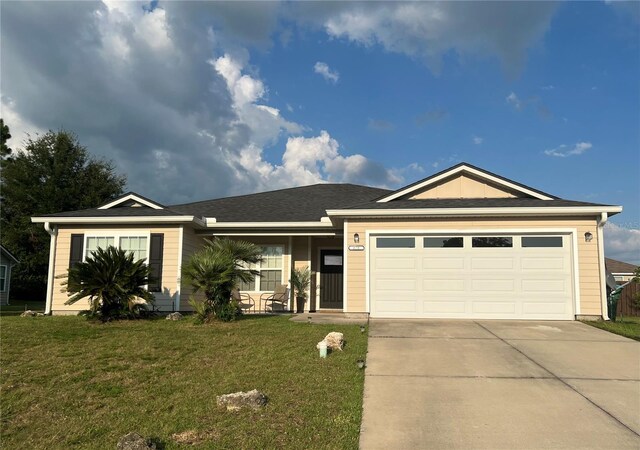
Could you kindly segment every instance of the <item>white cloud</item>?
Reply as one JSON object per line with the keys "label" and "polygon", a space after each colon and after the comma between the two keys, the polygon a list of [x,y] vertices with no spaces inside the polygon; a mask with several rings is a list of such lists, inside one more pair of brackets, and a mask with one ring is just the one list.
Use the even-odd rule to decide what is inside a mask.
{"label": "white cloud", "polygon": [[545,155],[557,157],[567,157],[580,155],[592,148],[592,144],[589,142],[577,142],[571,149],[568,145],[563,144],[555,148],[546,150],[544,152]]}
{"label": "white cloud", "polygon": [[476,136],[474,136],[473,135],[472,140],[475,145],[481,145],[483,143],[484,139],[484,138]]}
{"label": "white cloud", "polygon": [[359,154],[345,156],[340,153],[340,146],[337,140],[331,137],[329,133],[323,130],[318,136],[310,137],[289,137],[287,141],[281,164],[271,164],[263,159],[262,150],[258,147],[253,145],[245,147],[241,152],[240,164],[251,173],[258,174],[260,183],[265,188],[273,189],[295,185],[302,185],[326,182],[344,182],[367,183],[388,187],[403,183],[407,177],[424,171],[419,165],[414,163],[404,168],[396,169],[388,169]]}
{"label": "white cloud", "polygon": [[[320,22],[330,36],[348,39],[364,46],[380,45],[389,52],[400,53],[422,60],[436,73],[440,70],[442,56],[450,51],[462,58],[469,55],[490,56],[497,55],[509,71],[513,72],[521,68],[526,52],[547,30],[557,5],[547,2],[367,2],[327,5],[325,12],[318,6],[306,6],[311,21]],[[305,10],[304,4],[298,8]]]}
{"label": "white cloud", "polygon": [[547,85],[539,87],[541,88],[539,89],[547,91],[551,90],[554,90],[555,88],[555,86],[553,85]]}
{"label": "white cloud", "polygon": [[634,264],[640,265],[640,229],[631,229],[622,227],[609,221],[605,224],[604,233],[604,237],[605,255],[610,258]]}
{"label": "white cloud", "polygon": [[11,138],[7,141],[7,145],[11,148],[13,152],[18,151],[22,148],[25,141],[30,137],[34,138],[38,135],[44,134],[47,130],[38,127],[19,115],[15,110],[16,105],[14,100],[8,97],[2,96],[0,104],[0,112],[5,124],[9,126],[10,130]]}
{"label": "white cloud", "polygon": [[323,62],[316,62],[314,66],[314,72],[321,75],[325,80],[330,82],[334,84],[338,82],[339,78],[339,74],[336,70],[331,70],[327,64]]}
{"label": "white cloud", "polygon": [[524,105],[523,103],[514,92],[511,92],[505,99],[508,104],[512,105],[515,109],[520,110],[522,109]]}

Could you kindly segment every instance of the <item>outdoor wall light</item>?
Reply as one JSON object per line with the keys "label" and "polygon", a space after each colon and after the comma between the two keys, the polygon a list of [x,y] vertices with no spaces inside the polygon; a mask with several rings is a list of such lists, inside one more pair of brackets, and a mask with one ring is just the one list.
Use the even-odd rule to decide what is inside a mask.
{"label": "outdoor wall light", "polygon": [[360,238],[358,233],[355,233],[353,237],[353,239],[355,243],[359,243],[359,240]]}
{"label": "outdoor wall light", "polygon": [[593,238],[593,234],[590,232],[586,232],[584,235],[585,241],[587,242],[591,242]]}

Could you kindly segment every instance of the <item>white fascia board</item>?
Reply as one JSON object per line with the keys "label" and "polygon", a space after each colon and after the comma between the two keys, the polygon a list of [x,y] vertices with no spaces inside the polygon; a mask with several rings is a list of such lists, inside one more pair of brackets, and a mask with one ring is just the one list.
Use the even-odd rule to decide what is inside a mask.
{"label": "white fascia board", "polygon": [[209,228],[332,228],[333,226],[331,222],[321,221],[288,222],[219,222],[214,218],[206,218],[206,227]]}
{"label": "white fascia board", "polygon": [[137,224],[152,223],[189,223],[194,222],[202,226],[204,225],[201,220],[193,216],[167,216],[157,217],[142,216],[138,217],[31,217],[32,223],[36,223],[75,224],[112,224],[133,223]]}
{"label": "white fascia board", "polygon": [[[334,237],[342,235],[340,232],[283,232],[279,233],[275,232],[245,232],[247,233],[239,232],[213,232],[209,235],[214,236],[309,236],[330,237]],[[198,234],[204,236],[208,236],[208,234]]]}
{"label": "white fascia board", "polygon": [[331,216],[354,217],[370,216],[381,217],[433,216],[507,216],[530,215],[568,215],[575,214],[579,215],[609,213],[618,213],[622,211],[622,207],[618,206],[604,207],[591,207],[576,206],[572,207],[513,207],[491,208],[438,208],[392,209],[385,210],[379,209],[368,209],[356,210],[352,209],[342,210],[327,210],[327,214]]}
{"label": "white fascia board", "polygon": [[108,209],[128,201],[133,200],[137,202],[153,209],[165,209],[159,205],[155,203],[142,198],[134,194],[130,194],[124,197],[123,197],[101,206],[96,209]]}
{"label": "white fascia board", "polygon": [[376,202],[385,203],[403,196],[438,182],[446,178],[461,172],[466,172],[475,175],[480,178],[488,180],[494,183],[531,196],[538,199],[547,200],[551,200],[554,198],[526,188],[477,170],[473,168],[464,165],[446,172],[436,177],[434,177],[416,185],[407,188],[382,198]]}

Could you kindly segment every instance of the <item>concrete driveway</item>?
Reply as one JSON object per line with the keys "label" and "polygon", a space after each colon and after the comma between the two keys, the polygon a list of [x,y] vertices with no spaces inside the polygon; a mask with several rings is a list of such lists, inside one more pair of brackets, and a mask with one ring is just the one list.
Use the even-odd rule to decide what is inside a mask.
{"label": "concrete driveway", "polygon": [[361,449],[640,449],[640,343],[576,322],[485,321],[409,320],[371,320],[364,394],[364,407],[360,443]]}

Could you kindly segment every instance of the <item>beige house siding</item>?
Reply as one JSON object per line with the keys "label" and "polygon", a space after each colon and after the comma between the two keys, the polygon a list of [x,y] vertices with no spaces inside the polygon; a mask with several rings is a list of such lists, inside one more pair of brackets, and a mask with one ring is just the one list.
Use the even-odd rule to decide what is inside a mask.
{"label": "beige house siding", "polygon": [[446,179],[440,182],[425,188],[419,192],[410,194],[410,199],[462,198],[514,198],[522,195],[505,187],[499,187],[487,182],[465,174],[461,174],[451,178]]}
{"label": "beige house siding", "polygon": [[[598,236],[596,219],[574,218],[550,219],[517,218],[509,219],[484,219],[470,218],[468,219],[434,219],[430,220],[410,219],[350,219],[345,224],[345,230],[348,230],[349,237],[356,233],[360,234],[360,242],[365,245],[369,245],[365,237],[368,230],[400,230],[422,231],[450,229],[462,230],[535,229],[577,229],[577,256],[579,275],[580,315],[602,315],[600,272],[598,252]],[[347,270],[347,298],[348,312],[367,312],[366,301],[366,252],[351,252],[346,249],[345,254]],[[593,233],[593,241],[585,242],[584,235],[587,231]]]}
{"label": "beige house siding", "polygon": [[88,308],[88,300],[81,300],[72,305],[65,305],[69,295],[62,289],[65,278],[58,278],[66,275],[69,266],[71,234],[78,234],[90,235],[94,233],[104,235],[112,232],[120,235],[129,233],[133,234],[140,233],[164,233],[164,246],[162,276],[162,292],[154,293],[156,299],[155,303],[157,308],[163,311],[169,311],[173,310],[178,284],[178,266],[179,226],[150,227],[146,226],[107,227],[103,226],[59,226],[56,239],[56,249],[54,259],[54,278],[51,309],[53,314],[68,314],[77,312]]}

